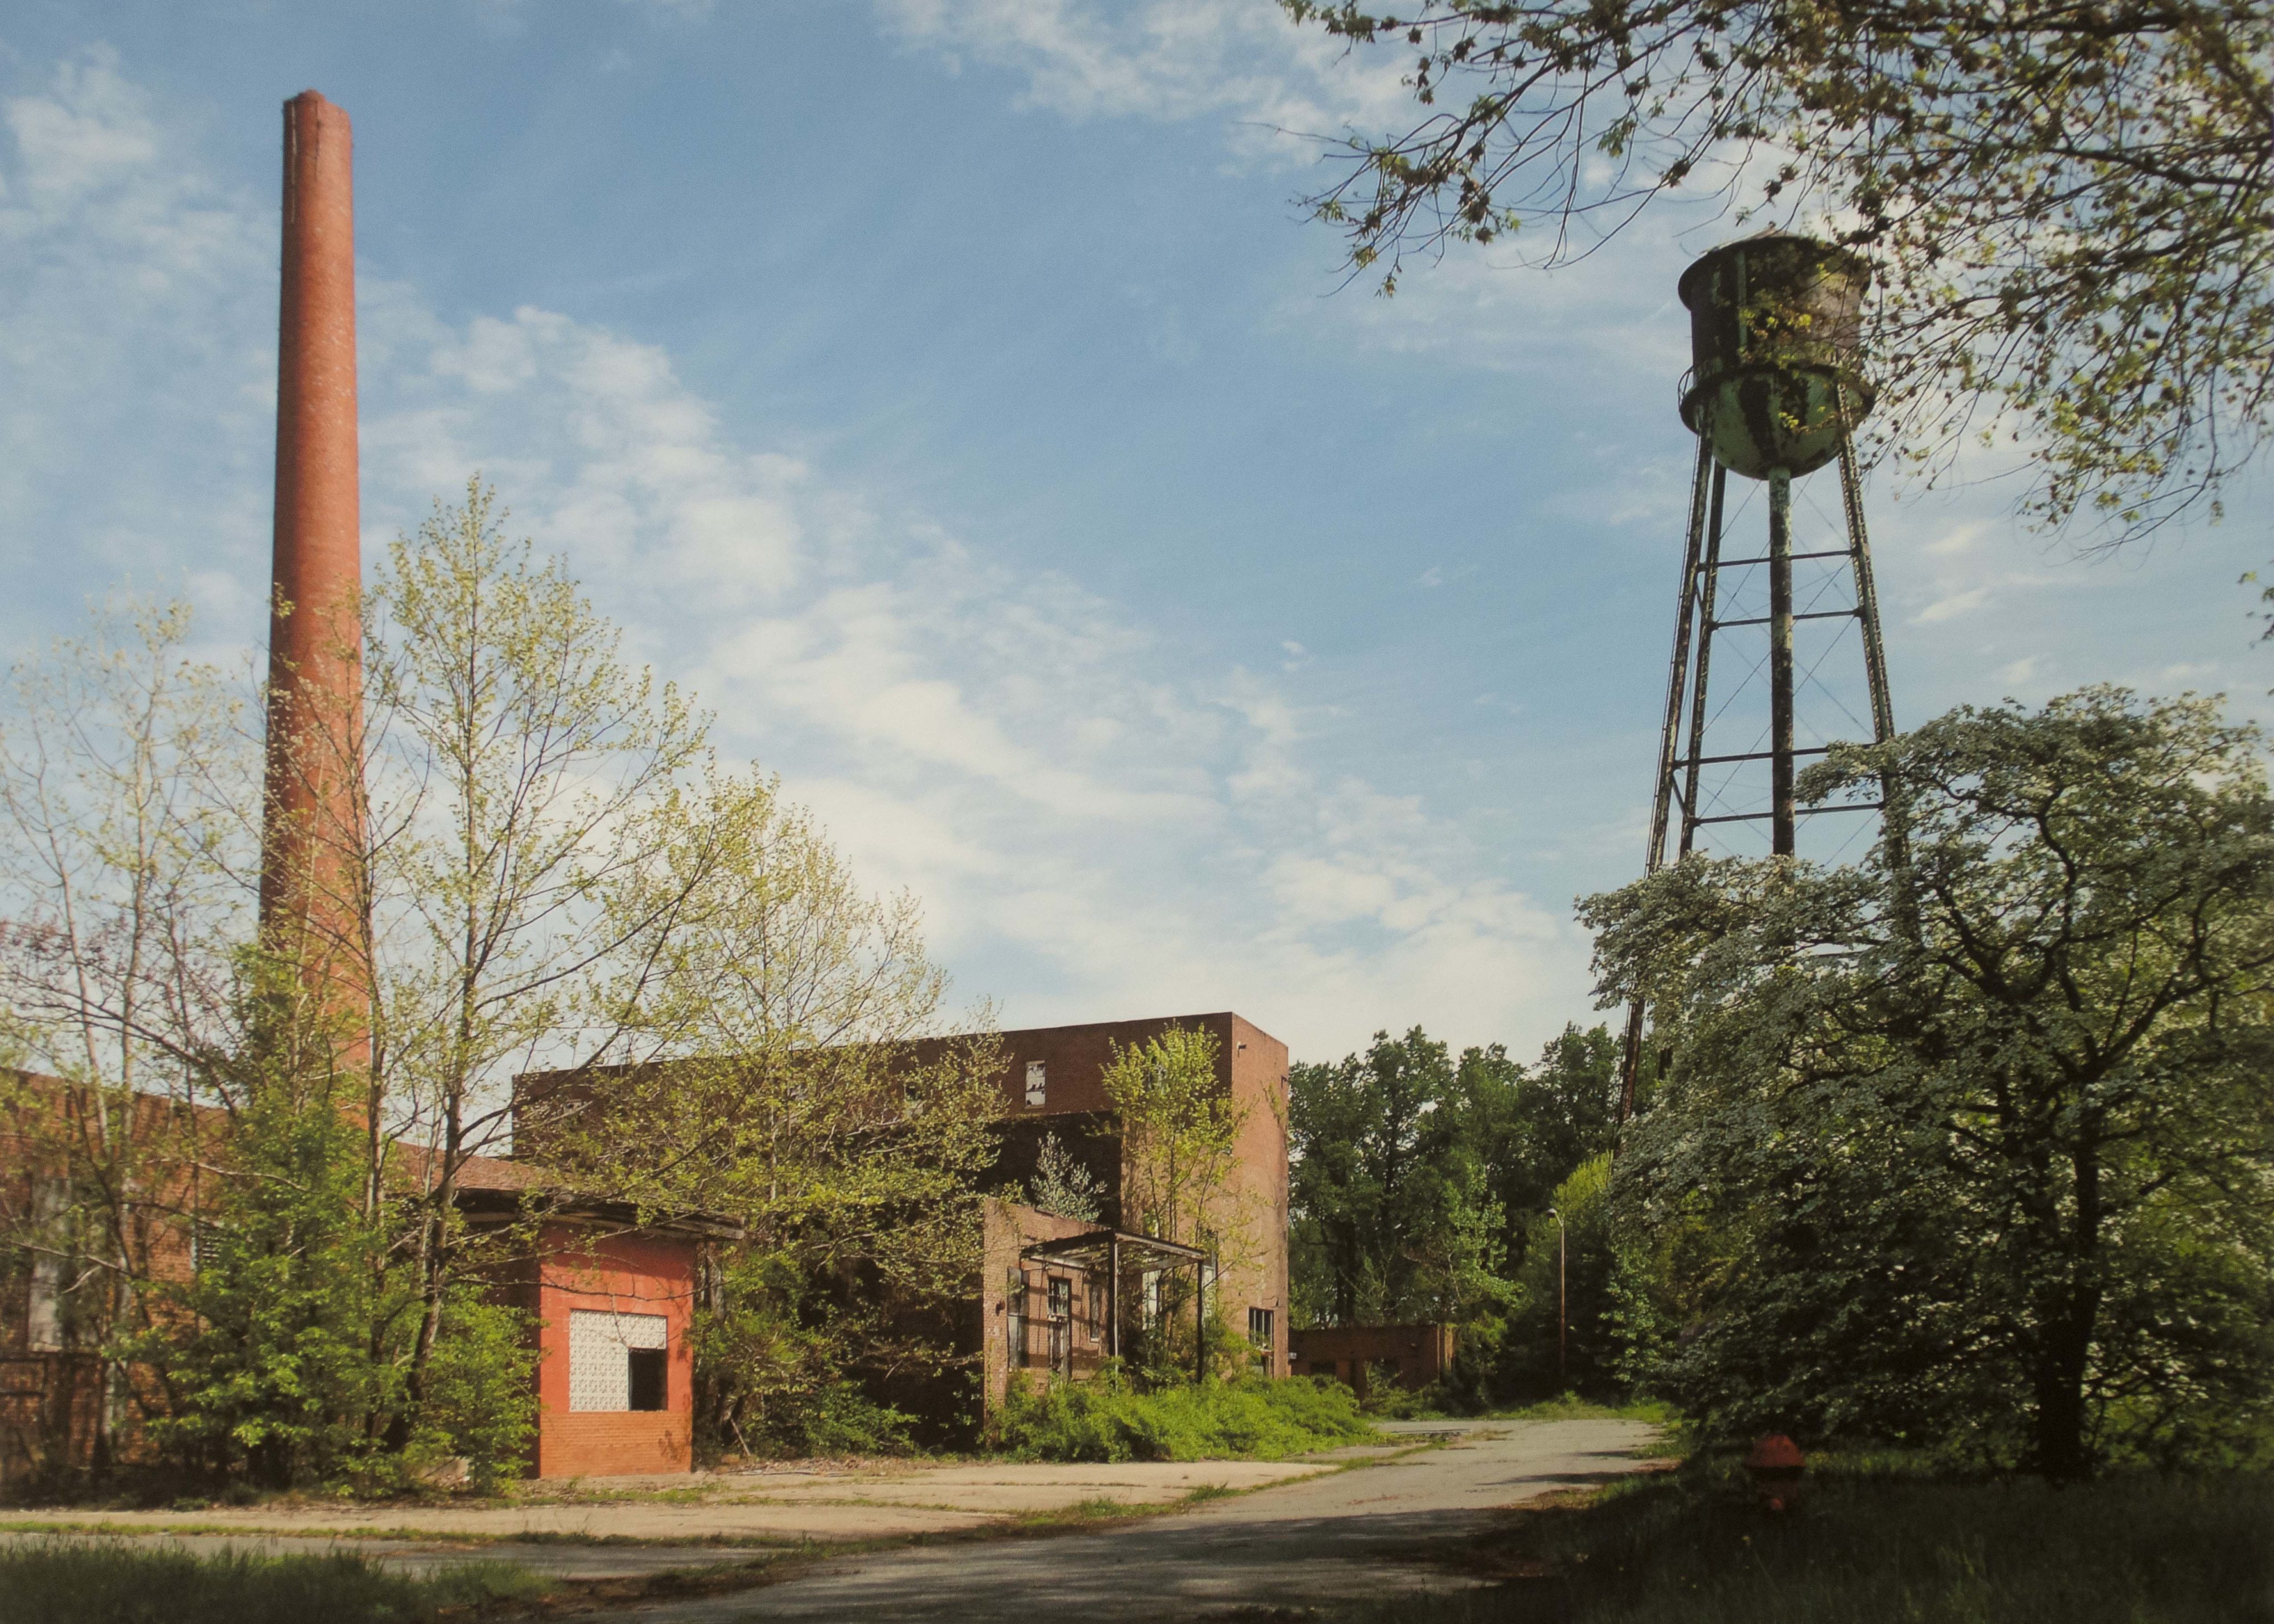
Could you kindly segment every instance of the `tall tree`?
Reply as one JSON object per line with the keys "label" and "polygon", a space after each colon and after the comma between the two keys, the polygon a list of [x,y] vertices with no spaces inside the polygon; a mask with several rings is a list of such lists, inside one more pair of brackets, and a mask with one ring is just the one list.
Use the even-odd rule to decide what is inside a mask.
{"label": "tall tree", "polygon": [[214,1061],[237,1043],[237,961],[249,929],[261,769],[240,700],[222,672],[192,657],[191,617],[181,605],[106,606],[87,632],[11,667],[0,726],[0,1037],[6,1059],[64,1079],[67,1092],[0,1082],[19,1170],[0,1195],[0,1236],[23,1264],[41,1323],[34,1342],[102,1357],[93,1459],[99,1473],[110,1462],[112,1423],[138,1400],[119,1343],[153,1325],[153,1250],[166,1245],[189,1173],[205,1154],[188,1107],[213,1100]]}
{"label": "tall tree", "polygon": [[1608,1149],[1615,1134],[1617,1045],[1602,1024],[1587,1029],[1570,1023],[1543,1047],[1539,1061],[1528,1069],[1510,1059],[1499,1044],[1463,1052],[1455,1079],[1463,1126],[1507,1222],[1507,1251],[1511,1265],[1525,1259],[1537,1217],[1552,1203],[1555,1188],[1589,1159]]}
{"label": "tall tree", "polygon": [[712,861],[709,823],[689,813],[685,782],[710,762],[705,722],[675,691],[621,660],[618,631],[592,610],[557,560],[536,561],[529,544],[508,541],[493,492],[473,480],[462,507],[437,506],[415,538],[397,538],[371,593],[368,640],[373,846],[368,862],[379,928],[373,1054],[380,1091],[403,1109],[398,1130],[433,1147],[415,1172],[425,1186],[425,1219],[417,1248],[425,1282],[412,1380],[422,1381],[458,1268],[455,1194],[467,1157],[498,1148],[514,1072],[552,1062],[637,1057],[655,944],[681,922]]}
{"label": "tall tree", "polygon": [[2029,711],[1963,709],[1879,747],[1839,747],[1801,783],[1811,798],[1883,784],[1907,831],[1856,868],[1695,859],[1586,904],[1606,996],[1647,996],[1671,1068],[1619,1165],[1623,1201],[1683,1259],[1658,1289],[1651,1374],[1717,1426],[1971,1436],[2059,1478],[2081,1475],[2110,1448],[2157,1450],[2263,1416],[2270,1370],[2263,1328],[2274,1307],[2274,814],[2259,737],[2199,700],[2144,703],[2119,689],[2090,689]]}
{"label": "tall tree", "polygon": [[652,1208],[713,1210],[740,1221],[749,1238],[713,1259],[698,1327],[697,1415],[706,1442],[746,1452],[877,1447],[903,1422],[875,1400],[941,1378],[958,1357],[946,1329],[979,1265],[978,1194],[997,1155],[998,1044],[987,1034],[915,1049],[910,1041],[937,1035],[946,978],[926,957],[914,899],[870,895],[808,813],[783,801],[771,781],[711,778],[654,887],[669,906],[635,909],[656,919],[608,991],[626,1026],[636,1013],[644,1064],[564,1068],[523,1095],[519,1130],[539,1155],[600,1177],[612,1190]]}
{"label": "tall tree", "polygon": [[1492,1071],[1487,1057],[1472,1050],[1457,1071],[1446,1048],[1416,1027],[1397,1041],[1380,1032],[1367,1053],[1333,1064],[1298,1064],[1290,1074],[1291,1268],[1297,1311],[1315,1323],[1343,1324],[1408,1320],[1466,1320],[1502,1297],[1502,1214],[1471,1132],[1476,1119],[1464,1109],[1462,1078]]}
{"label": "tall tree", "polygon": [[2255,1],[1868,0],[1831,10],[1803,0],[1421,0],[1392,14],[1352,0],[1281,0],[1292,17],[1344,41],[1408,52],[1420,118],[1400,134],[1350,139],[1343,177],[1310,201],[1318,217],[1345,231],[1356,270],[1378,269],[1392,290],[1409,255],[1491,243],[1536,267],[1582,259],[1654,200],[1682,189],[1719,197],[1737,218],[1797,222],[1867,252],[1879,275],[1867,334],[1881,390],[1878,432],[1922,460],[1994,431],[2036,442],[2039,478],[2029,507],[2054,523],[2083,508],[2135,535],[2204,497],[2255,455],[2267,430],[2274,339],[2274,14]]}

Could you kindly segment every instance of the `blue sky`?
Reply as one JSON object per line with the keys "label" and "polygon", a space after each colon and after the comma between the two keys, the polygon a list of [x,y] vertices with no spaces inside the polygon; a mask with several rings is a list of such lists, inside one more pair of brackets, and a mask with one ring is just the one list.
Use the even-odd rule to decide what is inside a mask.
{"label": "blue sky", "polygon": [[[267,560],[280,102],[312,85],[357,124],[367,558],[479,468],[541,546],[561,552],[640,654],[719,711],[723,743],[815,807],[870,883],[915,891],[959,995],[1018,1025],[1233,1006],[1317,1059],[1406,1025],[1528,1052],[1591,1005],[1573,895],[1620,883],[1638,868],[1690,448],[1671,408],[1687,339],[1674,276],[1731,226],[1673,211],[1553,277],[1457,253],[1386,302],[1342,282],[1337,243],[1291,201],[1319,177],[1316,148],[1276,132],[1386,126],[1403,109],[1394,71],[1287,29],[1269,0],[848,0],[828,5],[483,0],[379,6],[18,2],[0,29],[0,637],[20,656],[118,583],[188,595],[217,645],[258,639]],[[2230,496],[2229,513],[2108,561],[2016,523],[2012,481],[1985,477],[1934,492],[1875,478],[1869,491],[1899,723],[2008,694],[2032,700],[2095,680],[2228,693],[2255,715],[2274,677],[2236,577],[2274,553],[2264,480]],[[1851,735],[1853,646],[1829,649],[1803,726]],[[1830,474],[1798,487],[1803,526],[1830,524]]]}

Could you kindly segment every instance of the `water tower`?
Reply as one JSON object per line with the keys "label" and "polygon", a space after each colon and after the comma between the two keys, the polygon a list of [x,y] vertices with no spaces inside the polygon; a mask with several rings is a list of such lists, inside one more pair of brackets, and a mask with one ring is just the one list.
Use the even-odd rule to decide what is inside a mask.
{"label": "water tower", "polygon": [[[1794,853],[1798,818],[1817,813],[1868,813],[1876,801],[1796,808],[1793,791],[1796,759],[1825,754],[1825,744],[1796,745],[1796,624],[1851,619],[1858,623],[1872,738],[1882,741],[1894,733],[1881,633],[1851,436],[1875,398],[1859,367],[1861,311],[1871,273],[1859,255],[1802,237],[1768,234],[1723,245],[1702,256],[1682,274],[1677,293],[1691,314],[1693,366],[1681,390],[1680,415],[1698,442],[1646,858],[1648,872],[1662,867],[1678,810],[1677,858],[1691,853],[1702,830],[1714,824],[1768,824],[1773,854]],[[1708,748],[1706,736],[1717,717],[1708,700],[1717,634],[1766,641],[1767,725],[1736,749]],[[1836,462],[1845,545],[1796,552],[1793,545],[1792,482]],[[1724,556],[1725,497],[1730,472],[1766,484],[1766,551]],[[1640,1056],[1642,1010],[1630,1010],[1621,1116],[1630,1110]],[[1726,580],[1752,590],[1766,573],[1766,613],[1736,613]],[[1795,609],[1795,564],[1817,566],[1814,597]],[[1762,652],[1758,640],[1741,657]]]}

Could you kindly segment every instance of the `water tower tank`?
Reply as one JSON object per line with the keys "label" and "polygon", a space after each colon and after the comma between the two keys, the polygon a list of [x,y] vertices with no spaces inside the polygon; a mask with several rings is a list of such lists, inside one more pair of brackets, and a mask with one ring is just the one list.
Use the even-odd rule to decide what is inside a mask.
{"label": "water tower tank", "polygon": [[1708,442],[1714,460],[1735,473],[1758,479],[1778,470],[1796,477],[1826,464],[1873,403],[1874,393],[1858,365],[1862,304],[1871,275],[1866,260],[1845,249],[1796,236],[1764,235],[1713,249],[1690,266],[1678,282],[1678,295],[1691,313],[1694,370],[1681,399],[1683,423]]}

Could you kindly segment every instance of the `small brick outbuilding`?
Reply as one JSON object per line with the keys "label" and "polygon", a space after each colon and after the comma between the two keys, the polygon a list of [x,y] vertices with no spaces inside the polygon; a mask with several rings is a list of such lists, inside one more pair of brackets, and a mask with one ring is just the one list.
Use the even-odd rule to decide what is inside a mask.
{"label": "small brick outbuilding", "polygon": [[1417,1323],[1292,1329],[1290,1335],[1291,1374],[1335,1377],[1351,1386],[1361,1400],[1367,1396],[1372,1378],[1379,1377],[1399,1387],[1418,1391],[1434,1383],[1450,1368],[1455,1354],[1455,1327],[1440,1323]]}

